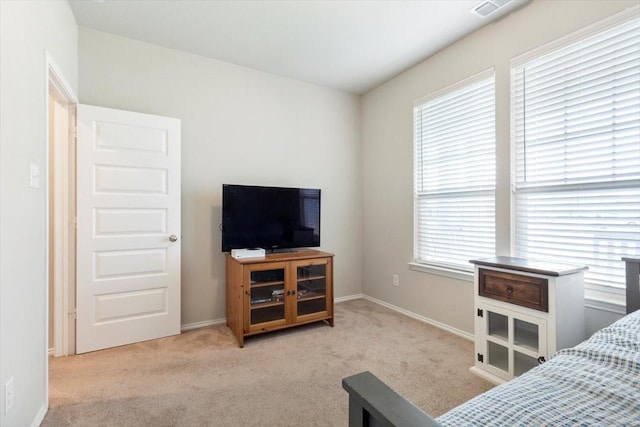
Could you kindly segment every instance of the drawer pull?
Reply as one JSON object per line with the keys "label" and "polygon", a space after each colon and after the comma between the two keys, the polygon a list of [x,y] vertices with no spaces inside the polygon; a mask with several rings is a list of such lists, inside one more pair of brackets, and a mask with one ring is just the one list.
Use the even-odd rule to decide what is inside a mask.
{"label": "drawer pull", "polygon": [[512,295],[514,290],[512,286],[510,284],[507,288],[507,292],[510,296]]}

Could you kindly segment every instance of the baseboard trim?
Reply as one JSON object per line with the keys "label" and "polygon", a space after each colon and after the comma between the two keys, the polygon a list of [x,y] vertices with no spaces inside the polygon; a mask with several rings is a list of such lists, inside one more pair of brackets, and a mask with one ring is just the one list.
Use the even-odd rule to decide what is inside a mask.
{"label": "baseboard trim", "polygon": [[[215,326],[226,325],[226,318],[220,318],[211,320],[186,324],[181,325],[181,332],[185,332],[206,327]],[[362,294],[357,294],[336,298],[334,299],[334,303],[340,303],[352,300],[361,299],[365,296]],[[53,350],[50,348],[50,354],[53,354]]]}
{"label": "baseboard trim", "polygon": [[334,299],[334,303],[336,303],[336,304],[345,302],[353,300],[362,299],[364,298],[364,294],[360,293],[361,294],[357,294],[335,298]]}
{"label": "baseboard trim", "polygon": [[44,405],[42,406],[41,407],[36,416],[33,423],[32,422],[32,427],[37,427],[41,425],[48,411],[48,401],[45,401]]}
{"label": "baseboard trim", "polygon": [[[426,323],[443,330],[471,341],[474,341],[474,335],[452,327],[445,324],[385,302],[364,294],[355,294],[346,296],[334,298],[334,303],[336,304],[359,299],[364,299],[380,305],[399,313],[419,321]],[[211,320],[181,325],[181,332],[189,331],[206,327],[226,325],[226,318],[220,318]]]}
{"label": "baseboard trim", "polygon": [[186,324],[181,325],[181,332],[185,332],[206,327],[215,326],[226,325],[226,318],[221,318],[219,319],[213,319],[211,320]]}
{"label": "baseboard trim", "polygon": [[367,295],[363,295],[363,298],[367,300],[383,306],[406,316],[431,325],[468,340],[474,341],[474,335],[452,327],[445,324],[426,317],[412,312],[377,299]]}

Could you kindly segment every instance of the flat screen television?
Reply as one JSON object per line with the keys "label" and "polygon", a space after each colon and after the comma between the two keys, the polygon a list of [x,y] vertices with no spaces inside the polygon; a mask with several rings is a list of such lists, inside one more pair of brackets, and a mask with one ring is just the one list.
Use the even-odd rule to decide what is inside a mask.
{"label": "flat screen television", "polygon": [[222,194],[222,251],[227,252],[233,249],[260,248],[267,250],[278,250],[320,246],[320,189],[291,188],[224,184]]}

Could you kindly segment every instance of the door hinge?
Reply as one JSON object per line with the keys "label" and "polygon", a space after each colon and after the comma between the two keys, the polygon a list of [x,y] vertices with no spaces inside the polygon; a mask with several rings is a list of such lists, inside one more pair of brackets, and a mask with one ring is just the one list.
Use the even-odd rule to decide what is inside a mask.
{"label": "door hinge", "polygon": [[483,318],[483,309],[478,308],[477,311],[477,316]]}
{"label": "door hinge", "polygon": [[477,360],[482,363],[484,363],[484,358],[482,354],[478,353],[477,354]]}

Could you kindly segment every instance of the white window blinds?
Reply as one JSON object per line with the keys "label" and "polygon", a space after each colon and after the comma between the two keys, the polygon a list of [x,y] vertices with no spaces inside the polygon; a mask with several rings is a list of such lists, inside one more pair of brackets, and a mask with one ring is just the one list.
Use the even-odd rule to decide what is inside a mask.
{"label": "white window blinds", "polygon": [[584,280],[593,298],[621,302],[624,288],[624,265],[621,256],[640,253],[640,19],[635,18],[525,62],[512,64],[512,107],[515,150],[515,242],[516,256],[589,265]]}
{"label": "white window blinds", "polygon": [[471,270],[469,259],[491,256],[495,253],[495,116],[494,74],[491,70],[433,96],[417,101],[414,110],[415,178],[415,260],[419,263],[433,264],[456,269]]}

